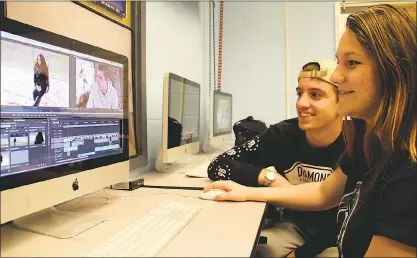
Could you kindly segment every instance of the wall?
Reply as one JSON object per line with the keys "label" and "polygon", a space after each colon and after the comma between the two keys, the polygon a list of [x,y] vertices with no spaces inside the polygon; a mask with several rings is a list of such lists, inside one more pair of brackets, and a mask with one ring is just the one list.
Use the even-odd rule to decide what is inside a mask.
{"label": "wall", "polygon": [[287,2],[287,22],[288,36],[287,40],[288,44],[287,48],[288,54],[288,71],[289,85],[288,85],[290,101],[290,117],[296,117],[296,112],[295,105],[297,97],[295,89],[297,86],[297,80],[298,74],[301,68],[305,63],[314,59],[331,59],[335,60],[335,33],[334,2]]}
{"label": "wall", "polygon": [[[223,52],[223,91],[233,94],[233,123],[250,115],[262,120],[269,125],[285,118],[286,110],[286,94],[285,51],[284,2],[264,2],[260,3],[250,2],[225,2],[224,9]],[[216,4],[216,10],[220,6]],[[215,29],[218,33],[218,25]]]}
{"label": "wall", "polygon": [[[329,58],[334,59],[335,47],[334,38],[334,3],[304,2],[225,2],[224,9],[223,62],[223,91],[233,94],[233,122],[251,115],[266,122],[268,125],[296,115],[295,105],[296,99],[295,89],[297,84],[297,75],[302,65],[309,60],[321,58]],[[221,7],[216,4],[216,11]],[[216,29],[218,33],[218,23]]]}

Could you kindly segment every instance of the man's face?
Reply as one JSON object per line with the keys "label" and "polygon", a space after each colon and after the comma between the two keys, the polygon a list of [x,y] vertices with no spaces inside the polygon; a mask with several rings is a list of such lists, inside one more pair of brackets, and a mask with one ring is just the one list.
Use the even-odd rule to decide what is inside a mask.
{"label": "man's face", "polygon": [[99,87],[99,88],[103,94],[105,94],[107,90],[107,81],[103,71],[97,70],[96,73],[96,80]]}
{"label": "man's face", "polygon": [[336,90],[331,84],[316,78],[299,78],[299,85],[296,90],[298,97],[296,104],[296,106],[299,124],[300,129],[304,131],[323,128],[331,123],[336,122],[334,121],[340,117],[337,112],[338,104]]}

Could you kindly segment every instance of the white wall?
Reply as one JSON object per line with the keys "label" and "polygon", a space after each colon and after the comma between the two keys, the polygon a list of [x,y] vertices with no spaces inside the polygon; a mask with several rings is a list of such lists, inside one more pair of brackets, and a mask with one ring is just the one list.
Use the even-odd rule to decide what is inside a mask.
{"label": "white wall", "polygon": [[[269,124],[285,119],[286,109],[286,98],[285,49],[284,2],[225,2],[224,7],[223,54],[223,91],[233,94],[233,123],[250,115]],[[220,8],[218,3],[216,10]]]}
{"label": "white wall", "polygon": [[[296,98],[295,89],[297,85],[297,75],[303,64],[312,59],[330,58],[334,59],[335,48],[334,37],[334,3],[301,2],[226,2],[224,6],[223,65],[223,91],[232,93],[234,98],[233,111],[234,122],[251,115],[264,121],[269,125],[280,121],[284,119],[296,116],[295,105]],[[287,118],[287,100],[289,109]],[[218,3],[215,10],[220,8]],[[287,75],[289,84],[287,89]],[[215,29],[218,31],[218,24]],[[287,32],[288,37],[284,38]],[[288,54],[286,62],[286,53]]]}
{"label": "white wall", "polygon": [[[135,176],[141,173],[149,171],[154,169],[156,157],[161,148],[162,134],[162,119],[163,77],[165,72],[171,72],[196,82],[202,84],[203,80],[203,37],[201,25],[200,4],[197,2],[146,2],[146,62],[147,100],[148,166],[139,170],[133,172],[131,176]],[[200,106],[201,111],[208,108],[204,106],[204,100],[209,98],[202,96]],[[206,127],[206,123],[200,122],[200,128]],[[204,89],[201,94],[205,94]],[[201,135],[200,140],[204,139]]]}
{"label": "white wall", "polygon": [[297,98],[295,89],[297,86],[297,79],[299,71],[304,64],[314,59],[330,59],[335,60],[335,33],[334,2],[287,2],[287,30],[288,39],[288,71],[290,104],[290,117],[296,117],[295,103]]}

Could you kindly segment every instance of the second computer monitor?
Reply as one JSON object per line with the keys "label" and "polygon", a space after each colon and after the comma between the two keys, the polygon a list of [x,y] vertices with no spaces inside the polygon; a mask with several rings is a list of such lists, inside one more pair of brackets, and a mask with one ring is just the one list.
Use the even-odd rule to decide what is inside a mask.
{"label": "second computer monitor", "polygon": [[213,125],[212,129],[213,131],[212,138],[210,142],[213,147],[218,146],[218,147],[222,146],[226,146],[232,139],[232,96],[231,94],[215,90],[213,96]]}
{"label": "second computer monitor", "polygon": [[162,151],[162,159],[163,163],[170,163],[179,160],[186,155],[191,155],[199,152],[199,137],[200,115],[200,84],[172,73],[166,73],[164,79],[164,92],[163,115],[163,139],[161,151]]}

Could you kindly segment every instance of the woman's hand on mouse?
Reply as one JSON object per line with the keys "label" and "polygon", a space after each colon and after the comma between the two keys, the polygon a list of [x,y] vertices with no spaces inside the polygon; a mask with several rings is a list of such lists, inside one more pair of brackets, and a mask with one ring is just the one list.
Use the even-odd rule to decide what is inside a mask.
{"label": "woman's hand on mouse", "polygon": [[239,184],[235,182],[229,180],[227,181],[217,181],[208,185],[204,188],[203,192],[207,192],[214,189],[219,189],[225,191],[225,193],[220,194],[215,197],[214,200],[219,201],[247,201],[250,190],[250,188]]}

